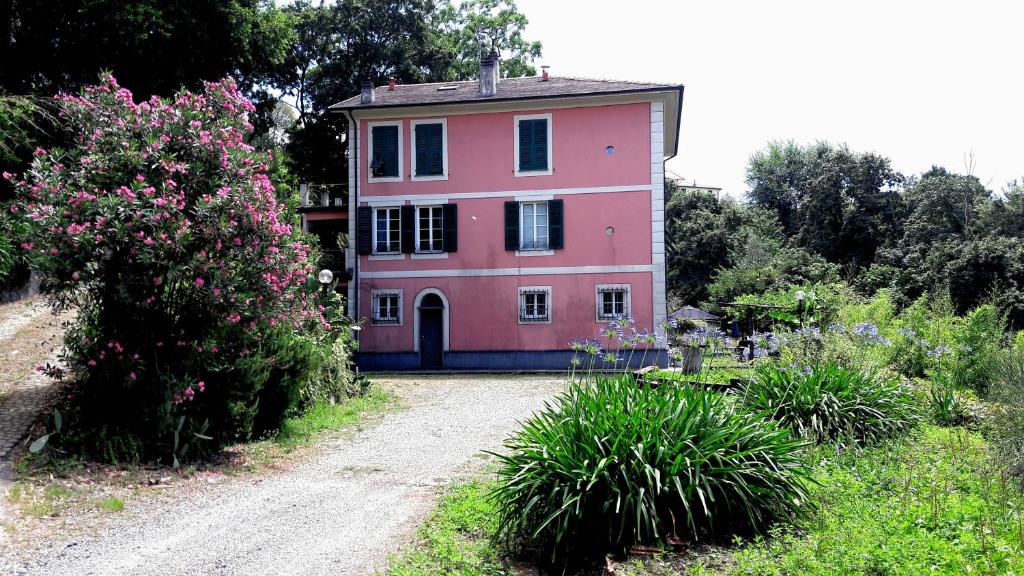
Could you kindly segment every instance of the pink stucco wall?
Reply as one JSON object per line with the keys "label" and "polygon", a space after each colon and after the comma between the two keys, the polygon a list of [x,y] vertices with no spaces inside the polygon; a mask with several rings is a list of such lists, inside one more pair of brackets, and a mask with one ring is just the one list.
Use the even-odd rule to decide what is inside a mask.
{"label": "pink stucco wall", "polygon": [[[630,284],[633,315],[638,328],[652,328],[652,290],[650,273],[617,273],[607,274],[552,275],[451,278],[368,279],[360,282],[360,317],[370,318],[370,295],[372,289],[403,289],[403,326],[374,326],[367,323],[361,333],[360,349],[365,351],[388,352],[413,350],[414,301],[418,293],[425,288],[435,288],[444,293],[449,302],[450,326],[450,348],[454,351],[522,350],[565,350],[571,338],[597,338],[599,330],[608,323],[596,321],[595,286],[599,284]],[[518,288],[522,286],[550,286],[552,291],[552,323],[518,324]]]}
{"label": "pink stucco wall", "polygon": [[[367,182],[368,125],[361,120],[359,205],[365,205],[363,198],[402,195],[394,204],[413,203],[416,195],[432,195],[543,190],[564,201],[564,248],[545,256],[520,256],[504,249],[504,201],[517,199],[513,194],[495,198],[447,198],[458,205],[458,250],[444,258],[383,260],[360,256],[359,273],[414,271],[421,277],[386,279],[360,276],[358,288],[358,317],[370,318],[372,289],[403,289],[403,326],[376,326],[367,321],[359,336],[361,352],[413,352],[415,297],[424,288],[438,288],[449,301],[450,351],[527,350],[566,350],[571,338],[594,337],[604,324],[596,320],[595,286],[599,284],[630,284],[631,312],[639,328],[653,328],[652,274],[648,272],[578,273],[429,277],[430,270],[465,270],[595,266],[648,266],[652,265],[651,161],[651,106],[647,103],[501,113],[446,115],[440,112],[428,118],[447,118],[448,180],[413,182],[410,119],[403,119],[403,182],[375,183]],[[514,174],[514,115],[552,113],[553,174],[518,178]],[[518,286],[550,286],[552,290],[552,323],[518,324]],[[621,186],[619,191],[581,194],[559,194],[559,190]],[[615,153],[607,154],[606,146],[614,146]]]}
{"label": "pink stucco wall", "polygon": [[[402,194],[430,194],[467,192],[634,185],[650,181],[650,105],[644,103],[593,107],[445,116],[441,114],[429,118],[448,118],[449,179],[443,181],[411,182],[411,130],[409,120],[403,121],[404,182],[368,182],[366,169],[368,148],[367,121],[361,121],[360,156],[360,196]],[[515,177],[514,172],[514,117],[518,114],[539,114],[552,113],[553,174],[546,176]],[[605,151],[610,144],[616,151],[609,155]]]}
{"label": "pink stucco wall", "polygon": [[[516,267],[651,264],[651,224],[649,191],[554,196],[564,200],[564,248],[549,256],[519,256],[504,249],[504,202],[509,198],[457,200],[459,244],[458,250],[442,259],[413,260],[408,254],[401,260],[372,260],[365,256],[361,258],[361,271],[421,270],[463,268],[507,268]],[[610,237],[606,231],[609,226],[615,230]]]}

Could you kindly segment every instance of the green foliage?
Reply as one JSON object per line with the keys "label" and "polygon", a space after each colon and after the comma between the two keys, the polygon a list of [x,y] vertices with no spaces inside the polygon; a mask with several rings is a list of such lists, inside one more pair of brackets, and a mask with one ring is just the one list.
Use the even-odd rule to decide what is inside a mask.
{"label": "green foliage", "polygon": [[507,443],[510,453],[498,454],[500,483],[494,494],[499,510],[499,534],[512,542],[521,539],[538,548],[544,561],[563,563],[595,556],[608,550],[621,551],[636,543],[662,542],[674,534],[696,539],[710,532],[731,533],[748,528],[762,528],[777,518],[804,514],[808,508],[804,483],[807,473],[800,453],[803,443],[790,437],[790,433],[745,412],[736,410],[721,394],[683,386],[639,387],[629,374],[613,377],[599,377],[592,383],[576,383],[529,421]]}
{"label": "green foliage", "polygon": [[396,400],[394,396],[379,388],[374,387],[369,389],[365,395],[349,398],[339,403],[332,403],[325,401],[318,401],[300,415],[285,420],[274,438],[275,442],[288,446],[301,445],[321,432],[345,428],[357,421],[363,414],[380,412],[395,405]]}
{"label": "green foliage", "polygon": [[965,405],[959,391],[944,378],[936,378],[931,384],[928,390],[928,403],[934,423],[945,426],[952,426],[962,424],[968,419]]}
{"label": "green foliage", "polygon": [[294,40],[288,22],[271,0],[224,0],[216,2],[145,0],[126,2],[111,0],[63,0],[59,2],[38,2],[31,0],[13,0],[1,15],[0,27],[9,35],[2,84],[9,93],[53,95],[59,91],[74,92],[84,85],[92,82],[101,70],[110,71],[135,93],[145,99],[153,95],[170,96],[182,86],[192,89],[201,88],[203,80],[214,80],[230,74],[239,78],[246,88],[267,75],[273,66],[283,59],[285,47]]}
{"label": "green foliage", "polygon": [[532,61],[541,56],[542,46],[539,41],[527,41],[522,37],[529,20],[518,10],[513,0],[472,0],[456,3],[444,0],[440,5],[436,19],[439,31],[439,42],[452,60],[440,79],[445,81],[474,79],[479,77],[479,60],[482,53],[497,52],[501,58],[500,70],[503,77],[519,77],[537,75]]}
{"label": "green foliage", "polygon": [[951,384],[957,387],[973,389],[983,396],[987,392],[995,378],[1005,327],[1005,319],[993,305],[985,305],[971,311],[958,325],[953,337],[954,345],[953,353],[945,358],[940,368],[950,379]]}
{"label": "green foliage", "polygon": [[956,429],[925,427],[913,436],[863,451],[823,452],[816,468],[816,485],[811,488],[812,497],[819,505],[819,512],[793,528],[781,527],[771,539],[759,540],[736,551],[734,574],[766,576],[802,575],[815,576],[885,574],[895,576],[986,574],[1020,574],[1024,569],[1024,556],[1019,511],[1024,503],[1014,486],[993,465],[982,437]]}
{"label": "green foliage", "polygon": [[902,434],[919,420],[912,392],[896,381],[873,373],[868,373],[828,364],[803,370],[787,369],[771,365],[759,367],[754,377],[740,392],[740,402],[750,410],[760,413],[793,431],[795,435],[814,442],[862,445],[873,443]]}
{"label": "green foliage", "polygon": [[747,171],[747,182],[750,187],[749,198],[754,205],[772,210],[777,214],[787,237],[795,239],[799,246],[830,261],[854,268],[870,265],[878,248],[891,246],[899,238],[901,213],[905,210],[898,190],[905,178],[892,169],[889,159],[872,153],[859,153],[851,151],[844,145],[835,146],[826,142],[801,147],[793,141],[776,141],[751,156]]}
{"label": "green foliage", "polygon": [[673,180],[666,180],[665,233],[668,283],[673,298],[680,302],[693,304],[703,301],[709,296],[707,286],[719,268],[731,265],[731,255],[736,254],[744,237],[743,231],[750,230],[776,238],[779,233],[774,215],[765,210],[753,208],[727,197],[722,199],[710,192],[684,190]]}
{"label": "green foliage", "polygon": [[478,575],[497,576],[510,576],[516,572],[504,565],[490,540],[497,530],[497,510],[493,501],[487,496],[494,488],[492,483],[472,482],[458,485],[447,490],[437,509],[419,529],[417,546],[393,560],[385,575],[390,576]]}
{"label": "green foliage", "polygon": [[88,456],[120,461],[163,459],[174,463],[229,442],[266,434],[325,388],[345,389],[350,383],[345,354],[335,359],[333,345],[348,324],[337,322],[338,303],[323,302],[304,239],[287,223],[268,175],[268,157],[244,143],[251,128],[244,113],[254,110],[230,79],[206,85],[202,95],[181,91],[175,99],[138,103],[108,75],[100,85],[85,90],[82,97],[62,97],[63,115],[76,132],[74,145],[65,150],[36,150],[32,170],[15,183],[20,196],[18,215],[28,230],[21,247],[47,279],[43,286],[55,308],[77,308],[79,320],[65,333],[66,361],[75,379],[77,404],[72,435],[61,434],[60,440],[77,441]]}

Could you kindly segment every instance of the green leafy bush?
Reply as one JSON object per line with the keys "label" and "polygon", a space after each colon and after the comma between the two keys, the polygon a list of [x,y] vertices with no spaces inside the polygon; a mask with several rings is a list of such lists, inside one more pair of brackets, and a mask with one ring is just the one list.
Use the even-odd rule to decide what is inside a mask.
{"label": "green leafy bush", "polygon": [[499,455],[499,485],[493,494],[499,508],[499,536],[536,548],[544,562],[565,563],[610,551],[621,551],[636,543],[663,542],[674,534],[689,538],[761,527],[780,517],[803,514],[809,507],[804,486],[808,474],[801,452],[804,442],[793,438],[790,432],[734,407],[722,394],[683,386],[639,387],[630,375],[597,378],[593,383],[576,383],[523,426],[507,443],[510,453]]}
{"label": "green leafy bush", "polygon": [[914,425],[919,420],[912,392],[895,380],[873,373],[848,369],[832,364],[800,370],[769,365],[760,367],[752,380],[740,393],[740,400],[743,405],[794,431],[797,436],[819,443],[830,442],[868,444],[899,434]]}
{"label": "green leafy bush", "polygon": [[183,454],[270,431],[301,404],[306,383],[321,376],[340,327],[324,317],[309,247],[290,224],[268,175],[270,158],[245,142],[252,130],[247,116],[255,111],[231,79],[205,84],[201,93],[180,92],[172,98],[137,102],[107,74],[98,85],[85,88],[81,96],[61,96],[60,113],[73,137],[67,150],[35,150],[31,169],[20,179],[7,174],[19,198],[12,211],[26,229],[18,247],[46,277],[43,287],[56,309],[76,308],[79,319],[65,335],[66,361],[76,384],[77,415],[70,415],[67,439],[79,438],[88,444],[90,455],[106,459],[179,461]]}

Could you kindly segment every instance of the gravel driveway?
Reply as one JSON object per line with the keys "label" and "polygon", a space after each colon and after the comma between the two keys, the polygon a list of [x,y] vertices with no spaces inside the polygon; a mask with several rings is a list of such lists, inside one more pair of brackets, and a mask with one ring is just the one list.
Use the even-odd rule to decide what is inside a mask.
{"label": "gravel driveway", "polygon": [[226,485],[158,510],[146,512],[94,539],[60,543],[39,553],[34,564],[14,573],[19,574],[105,575],[110,574],[202,574],[206,575],[293,574],[367,575],[386,567],[387,556],[411,541],[419,522],[435,507],[440,486],[478,470],[483,463],[480,450],[499,448],[504,437],[562,387],[562,379],[549,377],[446,377],[410,376],[377,381],[398,394],[405,409],[382,418],[378,424],[350,438],[328,442],[318,454],[289,471],[267,477]]}

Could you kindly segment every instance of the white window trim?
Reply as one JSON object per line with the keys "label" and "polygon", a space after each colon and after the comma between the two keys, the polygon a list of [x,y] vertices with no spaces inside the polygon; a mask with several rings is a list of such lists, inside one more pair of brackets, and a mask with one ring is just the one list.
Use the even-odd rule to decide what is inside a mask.
{"label": "white window trim", "polygon": [[[411,120],[410,123],[412,165],[410,175],[412,181],[439,181],[448,180],[449,174],[448,149],[448,139],[447,118],[436,118],[432,119]],[[417,156],[415,131],[417,126],[421,124],[439,124],[442,126],[442,151],[443,173],[440,175],[416,176],[416,160]]]}
{"label": "white window trim", "polygon": [[[553,317],[553,303],[552,290],[551,286],[523,286],[518,288],[516,304],[516,314],[519,325],[536,325],[551,324]],[[542,291],[546,292],[547,302],[547,320],[526,320],[524,321],[520,313],[522,309],[524,293]]]}
{"label": "white window trim", "polygon": [[624,317],[629,317],[631,310],[631,284],[599,284],[595,286],[595,317],[597,322],[606,322],[616,319],[612,316],[604,316],[602,313],[602,308],[601,293],[607,291],[624,291],[623,304],[624,309],[623,314]]}
{"label": "white window trim", "polygon": [[[538,256],[545,255],[549,252],[553,255],[553,251],[550,247],[551,243],[550,232],[550,207],[547,201],[529,201],[519,201],[519,250],[515,251],[517,256],[533,252]],[[541,205],[545,205],[547,222],[546,227],[546,235],[548,248],[539,249],[523,249],[524,232],[525,228],[524,223],[525,213],[523,209],[524,204]],[[536,232],[536,209],[534,209],[534,232]]]}
{"label": "white window trim", "polygon": [[[370,302],[371,308],[371,324],[375,326],[386,327],[400,327],[404,325],[404,298],[402,289],[375,289],[371,291],[371,298]],[[393,296],[398,295],[398,322],[389,322],[381,321],[374,313],[375,300],[380,296]]]}
{"label": "white window trim", "polygon": [[437,208],[441,209],[442,218],[441,227],[439,231],[442,247],[443,248],[444,243],[443,234],[444,236],[443,206],[436,204],[431,204],[427,205],[416,205],[415,210],[415,243],[414,254],[423,256],[428,255],[439,255],[445,253],[443,249],[440,251],[420,251],[420,210],[424,208],[432,209]]}
{"label": "white window trim", "polygon": [[[366,171],[368,183],[402,182],[404,177],[404,132],[403,121],[399,120],[389,121],[368,122],[367,127],[368,152],[366,160]],[[372,171],[370,165],[374,156],[373,151],[373,128],[380,126],[398,126],[398,175],[394,177],[382,177],[376,178],[372,176]]]}
{"label": "white window trim", "polygon": [[[553,125],[551,112],[541,114],[519,115],[514,115],[514,177],[548,176],[553,174],[553,141],[552,137]],[[520,172],[520,149],[519,145],[520,139],[520,121],[525,120],[534,120],[537,119],[547,119],[547,170],[524,171]]]}
{"label": "white window trim", "polygon": [[[398,256],[400,260],[403,255],[401,251],[401,210],[400,206],[391,205],[387,206],[372,206],[372,242],[371,259],[392,259],[382,257]],[[395,251],[381,252],[377,252],[377,234],[378,230],[377,219],[377,210],[389,210],[394,209],[399,210],[399,250]],[[372,258],[377,255],[380,258]]]}

